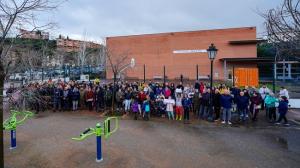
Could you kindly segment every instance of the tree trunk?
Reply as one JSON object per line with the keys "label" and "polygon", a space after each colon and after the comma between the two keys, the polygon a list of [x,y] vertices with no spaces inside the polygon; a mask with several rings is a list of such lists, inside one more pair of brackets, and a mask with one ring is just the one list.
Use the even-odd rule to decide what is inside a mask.
{"label": "tree trunk", "polygon": [[1,136],[0,145],[0,167],[4,167],[4,147],[3,140],[4,142],[3,131],[3,110],[4,112],[3,107],[4,109],[3,102],[3,98],[4,82],[5,78],[4,71],[2,64],[0,62],[0,122],[1,120],[0,126],[1,124],[0,129],[1,129],[0,138]]}
{"label": "tree trunk", "polygon": [[114,73],[113,86],[113,90],[112,103],[112,115],[114,115],[114,111],[115,99],[115,93],[116,85],[115,87],[116,79],[116,73]]}

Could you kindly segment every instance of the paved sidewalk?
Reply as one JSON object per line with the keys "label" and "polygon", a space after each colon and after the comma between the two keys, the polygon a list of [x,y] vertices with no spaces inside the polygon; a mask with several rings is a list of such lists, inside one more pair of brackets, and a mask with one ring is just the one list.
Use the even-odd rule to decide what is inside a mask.
{"label": "paved sidewalk", "polygon": [[287,119],[299,125],[300,125],[300,109],[290,109],[288,113],[287,114]]}

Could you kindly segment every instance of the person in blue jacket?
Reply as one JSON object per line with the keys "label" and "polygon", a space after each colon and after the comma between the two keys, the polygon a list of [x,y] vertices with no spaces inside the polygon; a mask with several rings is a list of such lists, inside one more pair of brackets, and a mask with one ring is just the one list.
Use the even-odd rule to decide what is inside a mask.
{"label": "person in blue jacket", "polygon": [[289,102],[286,96],[282,96],[280,99],[278,108],[279,116],[279,117],[276,124],[281,124],[281,120],[283,119],[284,121],[284,125],[288,125],[287,126],[289,125],[286,116],[288,109],[288,104]]}
{"label": "person in blue jacket", "polygon": [[72,110],[74,111],[78,110],[78,104],[80,97],[80,93],[77,87],[74,87],[71,93],[72,105]]}
{"label": "person in blue jacket", "polygon": [[54,88],[53,93],[53,112],[55,112],[57,110],[61,111],[61,107],[63,94],[63,90],[61,85],[58,85]]}
{"label": "person in blue jacket", "polygon": [[186,93],[185,95],[184,93],[183,101],[182,99],[182,103],[184,110],[184,123],[188,123],[189,121],[189,111],[192,105],[192,101],[191,100]]}
{"label": "person in blue jacket", "polygon": [[243,122],[244,121],[246,120],[247,112],[249,110],[247,110],[249,103],[249,98],[246,96],[245,96],[243,91],[242,91],[238,94],[240,95],[236,97],[237,108],[240,116],[240,118]]}
{"label": "person in blue jacket", "polygon": [[223,95],[220,98],[221,106],[223,109],[223,119],[222,124],[228,123],[229,125],[233,124],[231,122],[231,111],[233,99],[231,95],[230,96],[230,92],[229,90],[225,90]]}

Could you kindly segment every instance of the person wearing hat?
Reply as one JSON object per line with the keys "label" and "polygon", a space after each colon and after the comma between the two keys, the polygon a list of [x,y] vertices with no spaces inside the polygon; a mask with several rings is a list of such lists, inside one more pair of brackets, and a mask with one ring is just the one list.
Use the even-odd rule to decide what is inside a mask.
{"label": "person wearing hat", "polygon": [[288,121],[286,117],[286,114],[288,110],[288,104],[289,102],[286,96],[282,96],[280,99],[278,108],[279,116],[278,120],[277,120],[276,124],[281,124],[281,120],[283,119],[284,121],[284,125],[288,126],[288,124],[289,126]]}

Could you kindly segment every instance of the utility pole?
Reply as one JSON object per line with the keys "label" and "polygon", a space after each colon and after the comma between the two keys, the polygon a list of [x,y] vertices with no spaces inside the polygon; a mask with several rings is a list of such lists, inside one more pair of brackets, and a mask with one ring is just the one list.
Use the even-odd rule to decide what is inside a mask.
{"label": "utility pole", "polygon": [[196,66],[196,79],[199,80],[199,74],[198,63]]}

